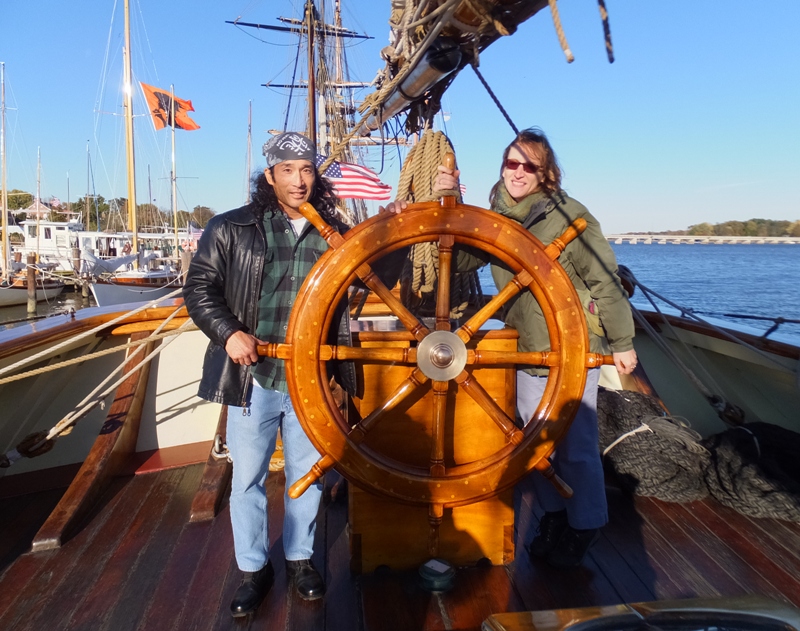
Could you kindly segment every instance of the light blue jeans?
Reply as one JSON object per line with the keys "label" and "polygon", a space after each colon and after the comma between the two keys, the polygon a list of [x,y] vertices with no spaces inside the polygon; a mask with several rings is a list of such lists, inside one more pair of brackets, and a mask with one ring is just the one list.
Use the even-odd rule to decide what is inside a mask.
{"label": "light blue jeans", "polygon": [[[285,460],[286,489],[309,471],[320,456],[300,426],[288,394],[266,389],[253,382],[249,409],[229,405],[226,440],[233,462],[233,474],[230,507],[236,561],[240,570],[248,572],[258,571],[265,566],[269,558],[269,546],[267,500],[264,484],[267,476],[270,459],[275,449],[277,433],[280,426]],[[285,558],[293,561],[311,558],[322,485],[318,483],[311,486],[300,498],[293,500],[284,494],[285,514],[282,534]]]}
{"label": "light blue jeans", "polygon": [[[538,473],[533,473],[533,487],[540,503],[546,512],[555,512],[566,509],[570,526],[576,529],[593,529],[603,527],[608,521],[608,516],[604,478],[598,443],[597,396],[600,369],[590,369],[587,375],[586,385],[578,412],[564,439],[558,444],[551,460],[556,472],[574,491],[571,499],[564,499],[549,481]],[[530,420],[538,406],[544,391],[547,378],[534,376],[518,370],[517,375],[517,410],[525,425]]]}

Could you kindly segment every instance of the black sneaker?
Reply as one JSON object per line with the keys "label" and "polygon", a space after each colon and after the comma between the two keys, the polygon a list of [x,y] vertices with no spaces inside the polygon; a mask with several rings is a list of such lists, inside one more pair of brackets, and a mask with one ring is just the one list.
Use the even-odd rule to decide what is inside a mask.
{"label": "black sneaker", "polygon": [[550,551],[554,549],[564,532],[568,527],[567,513],[566,510],[555,512],[546,512],[541,519],[537,531],[537,535],[532,541],[529,547],[529,552],[532,557],[543,558],[547,556]]}
{"label": "black sneaker", "polygon": [[547,556],[547,560],[550,565],[559,568],[573,568],[579,566],[583,560],[589,548],[599,537],[599,529],[576,530],[568,526],[556,545]]}

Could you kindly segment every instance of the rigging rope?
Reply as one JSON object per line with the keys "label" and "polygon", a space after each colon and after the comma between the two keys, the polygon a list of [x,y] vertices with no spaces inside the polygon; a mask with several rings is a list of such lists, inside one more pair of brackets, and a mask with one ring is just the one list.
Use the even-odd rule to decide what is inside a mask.
{"label": "rigging rope", "polygon": [[572,63],[574,60],[574,56],[569,47],[561,22],[557,5],[557,0],[547,0],[551,11],[552,18],[558,39],[568,63]]}
{"label": "rigging rope", "polygon": [[359,108],[363,115],[350,132],[344,137],[340,143],[333,147],[331,153],[319,168],[320,174],[324,174],[330,165],[344,150],[352,139],[358,134],[361,127],[374,113],[378,112],[397,86],[412,72],[433,41],[447,24],[462,0],[447,0],[442,6],[446,6],[447,10],[439,21],[424,37],[409,57],[408,61],[389,82],[384,84],[375,92],[366,98]]}
{"label": "rigging rope", "polygon": [[604,40],[609,63],[614,63],[614,55],[607,9],[605,4],[605,0],[598,0],[598,4],[602,22],[604,34]]}
{"label": "rigging rope", "polygon": [[120,322],[149,308],[153,307],[159,303],[175,297],[182,292],[182,288],[178,288],[166,296],[152,300],[107,322],[101,324],[89,330],[79,334],[29,357],[27,357],[15,363],[0,369],[0,376],[10,373],[26,365],[33,363],[42,358],[48,356],[52,356],[54,351],[72,345],[77,341],[90,336],[94,335],[102,330]]}
{"label": "rigging rope", "polygon": [[[91,392],[70,412],[47,432],[41,431],[29,435],[14,448],[0,457],[0,468],[6,468],[23,457],[29,458],[41,455],[51,450],[56,437],[70,432],[76,423],[98,405],[102,406],[106,397],[133,374],[139,370],[160,353],[183,332],[197,328],[190,319],[175,330],[163,333],[159,332],[177,315],[181,308],[179,307],[165,319],[149,337],[121,346],[80,357],[52,366],[28,372],[18,377],[22,378],[77,363],[81,363],[99,356],[139,346]],[[98,394],[101,389],[132,360],[146,345],[171,336],[172,338],[157,347],[128,372]],[[8,381],[15,380],[9,377]]]}
{"label": "rigging rope", "polygon": [[519,130],[494,93],[478,69],[476,65],[472,64],[472,67],[476,75],[494,102],[509,124],[516,135],[519,135]]}

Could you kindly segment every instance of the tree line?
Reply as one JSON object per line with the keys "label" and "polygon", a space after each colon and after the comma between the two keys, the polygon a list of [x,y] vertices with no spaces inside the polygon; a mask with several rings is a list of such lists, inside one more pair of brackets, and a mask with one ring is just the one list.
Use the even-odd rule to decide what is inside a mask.
{"label": "tree line", "polygon": [[[66,221],[70,214],[75,213],[79,215],[87,231],[125,231],[127,227],[127,198],[114,198],[107,200],[102,195],[84,196],[78,201],[68,203],[54,202],[53,197],[47,205],[51,207],[48,219],[52,221]],[[137,222],[141,229],[153,228],[170,230],[174,224],[171,211],[163,210],[151,203],[137,204]],[[19,213],[33,204],[34,196],[26,191],[15,189],[8,192],[8,209],[16,222],[23,221],[26,217],[25,212]],[[177,210],[178,227],[187,227],[190,221],[199,228],[204,228],[215,212],[207,206],[198,205],[191,211]]]}
{"label": "tree line", "polygon": [[690,226],[685,234],[695,236],[736,236],[759,237],[782,237],[787,236],[800,237],[800,221],[774,220],[754,218],[746,221],[729,221],[712,225],[706,222]]}

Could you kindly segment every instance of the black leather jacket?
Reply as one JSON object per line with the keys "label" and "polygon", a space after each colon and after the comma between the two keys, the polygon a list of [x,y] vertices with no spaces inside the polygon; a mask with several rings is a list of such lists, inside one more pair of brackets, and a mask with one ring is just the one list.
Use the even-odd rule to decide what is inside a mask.
{"label": "black leather jacket", "polygon": [[[211,340],[206,351],[198,396],[209,401],[240,407],[247,407],[251,373],[249,367],[235,364],[225,350],[226,341],[235,332],[241,330],[254,335],[258,321],[258,303],[261,290],[266,255],[266,239],[262,210],[252,204],[212,217],[204,231],[184,282],[183,294],[187,310],[193,321]],[[408,248],[402,248],[384,257],[375,267],[376,273],[387,286],[393,287],[400,274]],[[329,332],[328,343],[351,344],[347,301],[342,301],[333,316],[338,325]],[[351,362],[336,362],[329,364],[331,375],[351,394],[356,394],[358,386],[355,369]],[[342,233],[348,229],[344,224],[336,223],[335,228]],[[357,281],[356,286],[364,287]]]}
{"label": "black leather jacket", "polygon": [[245,408],[251,376],[249,367],[232,363],[225,350],[225,344],[232,334],[240,330],[254,335],[257,325],[258,303],[265,260],[266,240],[263,223],[263,212],[251,204],[213,217],[209,222],[198,244],[198,248],[188,270],[183,289],[183,294],[188,313],[194,322],[211,340],[206,351],[198,396],[206,400]]}

